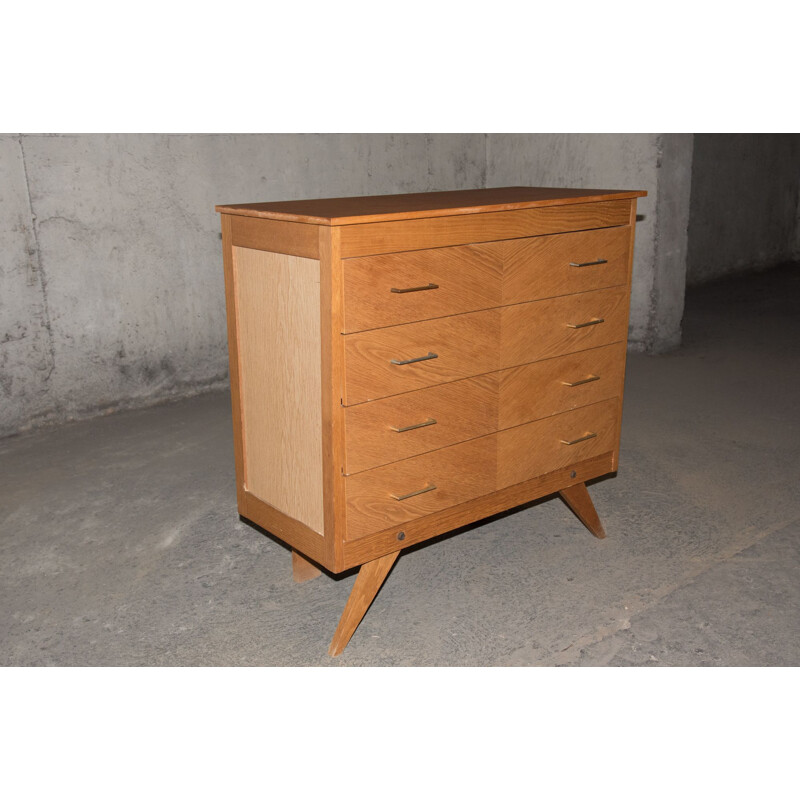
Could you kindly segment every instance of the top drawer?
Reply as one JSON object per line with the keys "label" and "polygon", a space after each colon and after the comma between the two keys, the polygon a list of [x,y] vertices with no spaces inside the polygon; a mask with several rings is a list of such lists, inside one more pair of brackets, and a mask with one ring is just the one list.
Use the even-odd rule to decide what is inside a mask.
{"label": "top drawer", "polygon": [[617,227],[527,238],[348,259],[344,261],[344,332],[349,333],[614,286],[626,284],[629,256],[630,226]]}

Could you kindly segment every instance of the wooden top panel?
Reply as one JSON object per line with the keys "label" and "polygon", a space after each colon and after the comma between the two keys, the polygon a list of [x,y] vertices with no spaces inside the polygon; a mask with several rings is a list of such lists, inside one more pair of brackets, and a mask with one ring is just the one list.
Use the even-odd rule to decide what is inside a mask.
{"label": "wooden top panel", "polygon": [[280,202],[219,205],[215,209],[221,213],[330,226],[446,216],[600,201],[630,199],[647,196],[643,191],[573,189],[517,186],[513,187],[405,194],[303,200]]}

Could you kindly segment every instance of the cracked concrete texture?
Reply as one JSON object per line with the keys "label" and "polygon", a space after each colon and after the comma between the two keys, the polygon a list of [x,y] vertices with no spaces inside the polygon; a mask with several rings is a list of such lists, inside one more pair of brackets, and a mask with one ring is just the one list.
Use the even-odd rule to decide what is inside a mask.
{"label": "cracked concrete texture", "polygon": [[797,533],[800,520],[800,429],[798,420],[800,323],[794,304],[800,287],[800,272],[796,266],[698,288],[687,296],[685,345],[668,356],[629,355],[619,473],[589,488],[609,536],[601,542],[591,537],[559,500],[549,498],[404,552],[341,658],[329,659],[326,649],[355,578],[353,574],[293,584],[288,549],[237,519],[229,404],[223,392],[151,409],[124,413],[0,441],[0,663],[7,665],[267,665],[373,666],[696,665],[799,665],[800,558]]}

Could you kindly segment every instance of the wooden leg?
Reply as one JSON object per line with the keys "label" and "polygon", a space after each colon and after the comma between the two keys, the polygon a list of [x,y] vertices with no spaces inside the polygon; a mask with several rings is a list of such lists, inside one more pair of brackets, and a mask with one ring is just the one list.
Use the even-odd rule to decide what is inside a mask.
{"label": "wooden leg", "polygon": [[379,590],[399,554],[398,551],[362,565],[330,645],[328,655],[337,656],[343,651]]}
{"label": "wooden leg", "polygon": [[562,498],[569,507],[594,536],[600,539],[605,538],[606,534],[587,489],[585,483],[580,483],[559,491]]}
{"label": "wooden leg", "polygon": [[293,578],[296,583],[302,583],[313,579],[319,576],[321,572],[314,564],[307,560],[297,552],[292,549],[292,558]]}

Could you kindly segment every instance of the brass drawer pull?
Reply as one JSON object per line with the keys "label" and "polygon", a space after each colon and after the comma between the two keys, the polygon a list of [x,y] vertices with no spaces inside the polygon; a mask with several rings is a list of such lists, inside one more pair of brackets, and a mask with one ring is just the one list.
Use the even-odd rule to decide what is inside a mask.
{"label": "brass drawer pull", "polygon": [[422,422],[404,427],[400,427],[390,426],[391,430],[399,433],[408,431],[428,426],[437,424],[436,420],[432,418],[428,418],[428,419]]}
{"label": "brass drawer pull", "polygon": [[570,262],[570,267],[584,267],[604,264],[609,262],[605,259],[601,259],[593,261],[580,263]]}
{"label": "brass drawer pull", "polygon": [[438,358],[438,354],[431,352],[430,351],[427,355],[415,358],[404,360],[399,360],[393,359],[389,362],[395,365],[404,365],[423,361]]}
{"label": "brass drawer pull", "polygon": [[603,318],[595,318],[584,323],[573,324],[567,323],[567,327],[577,329],[599,324],[605,321]]}
{"label": "brass drawer pull", "polygon": [[597,437],[597,433],[593,432],[590,432],[579,438],[569,441],[565,440],[561,440],[562,443],[566,445],[573,445],[578,443],[584,441]]}
{"label": "brass drawer pull", "polygon": [[404,495],[399,495],[391,494],[390,496],[394,499],[398,501],[402,501],[421,494],[436,490],[437,487],[434,485],[430,485],[424,488]]}
{"label": "brass drawer pull", "polygon": [[587,377],[587,378],[572,382],[562,381],[562,384],[569,387],[574,387],[589,383],[600,379],[600,377],[595,375],[591,375]]}
{"label": "brass drawer pull", "polygon": [[439,285],[432,283],[426,284],[428,285],[406,288],[391,288],[391,293],[407,293],[430,290],[437,289],[439,288]]}

